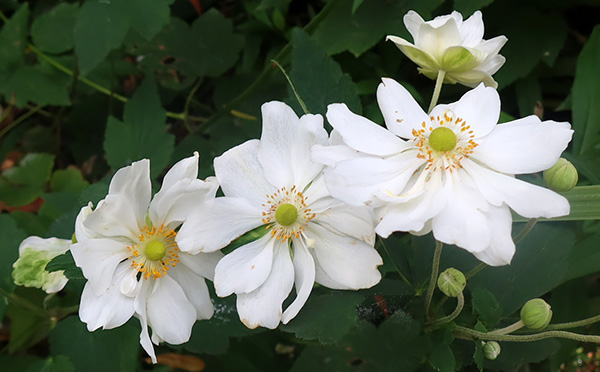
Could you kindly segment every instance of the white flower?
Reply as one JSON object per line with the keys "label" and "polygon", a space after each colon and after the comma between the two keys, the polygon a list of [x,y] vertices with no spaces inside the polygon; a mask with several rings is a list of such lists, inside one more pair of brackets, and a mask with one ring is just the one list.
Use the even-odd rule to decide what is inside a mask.
{"label": "white flower", "polygon": [[[238,314],[243,323],[250,328],[261,326],[271,329],[294,318],[306,301],[315,282],[334,289],[356,289],[372,287],[381,279],[377,266],[383,263],[373,246],[375,237],[371,212],[368,208],[349,206],[331,197],[324,186],[322,174],[323,166],[310,161],[310,147],[328,142],[321,115],[304,115],[299,119],[290,107],[280,102],[272,102],[262,105],[263,127],[261,139],[248,141],[226,152],[214,160],[215,172],[225,196],[207,202],[205,207],[194,212],[183,225],[176,239],[183,252],[211,252],[227,246],[230,242],[251,229],[261,226],[268,230],[264,236],[235,250],[224,257],[215,268],[215,291],[221,297],[236,293]],[[282,304],[296,284],[296,297],[282,314]]]}
{"label": "white flower", "polygon": [[13,265],[13,270],[12,277],[17,285],[40,288],[48,293],[55,293],[64,288],[68,280],[62,271],[48,272],[45,268],[48,263],[54,258],[65,253],[71,244],[71,240],[52,238],[45,239],[35,236],[31,236],[22,241],[19,247],[19,257]]}
{"label": "white flower", "polygon": [[455,11],[448,15],[440,16],[426,23],[415,11],[409,11],[404,17],[404,22],[415,43],[413,44],[397,36],[388,36],[387,40],[393,41],[402,52],[415,63],[420,66],[419,71],[431,79],[436,79],[439,69],[446,72],[445,81],[449,83],[460,83],[467,86],[474,87],[481,82],[492,87],[497,87],[497,84],[491,76],[504,64],[505,58],[497,53],[507,41],[506,36],[499,36],[489,40],[483,40],[484,28],[481,11],[477,11],[463,23],[462,15]]}
{"label": "white flower", "polygon": [[149,325],[152,329],[152,341],[156,344],[163,341],[173,344],[180,344],[189,340],[192,327],[196,320],[210,318],[214,310],[204,278],[212,279],[216,262],[223,256],[219,252],[207,254],[191,255],[180,252],[176,243],[177,229],[193,209],[201,207],[200,203],[215,196],[218,185],[214,177],[203,181],[197,179],[198,165],[198,153],[192,157],[184,159],[173,166],[165,176],[160,190],[151,201],[152,192],[148,159],[141,160],[117,171],[111,181],[108,194],[93,212],[90,204],[82,209],[76,220],[76,243],[71,248],[72,255],[88,280],[83,291],[79,314],[90,330],[115,328],[123,324],[134,315],[140,319],[142,330],[139,342],[156,364],[156,358],[148,330]]}
{"label": "white flower", "polygon": [[500,100],[496,90],[481,85],[465,94],[457,103],[436,106],[429,116],[423,111],[405,88],[392,79],[384,79],[378,90],[378,100],[388,130],[351,112],[342,103],[328,106],[327,118],[346,144],[314,148],[313,158],[332,167],[325,170],[325,178],[332,195],[354,205],[370,204],[376,207],[375,213],[378,220],[376,231],[381,237],[388,237],[393,231],[408,231],[415,234],[425,234],[432,230],[436,239],[448,244],[454,244],[471,252],[479,259],[491,265],[501,265],[510,263],[515,249],[511,236],[512,219],[509,207],[526,218],[563,216],[569,214],[569,204],[565,198],[547,189],[518,180],[514,175],[541,171],[554,165],[572,137],[569,123],[543,122],[534,115],[496,126],[500,112]]}

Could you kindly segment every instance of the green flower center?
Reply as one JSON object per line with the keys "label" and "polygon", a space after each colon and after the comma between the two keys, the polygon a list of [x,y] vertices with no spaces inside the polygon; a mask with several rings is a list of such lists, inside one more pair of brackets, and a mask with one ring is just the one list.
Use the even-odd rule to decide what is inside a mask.
{"label": "green flower center", "polygon": [[453,150],[456,146],[457,142],[457,137],[455,133],[450,129],[446,127],[439,127],[432,131],[429,137],[429,144],[434,151],[441,152],[445,152]]}
{"label": "green flower center", "polygon": [[163,242],[155,240],[148,243],[145,248],[145,256],[149,259],[153,261],[158,261],[162,259],[165,255],[167,250],[166,247]]}
{"label": "green flower center", "polygon": [[298,215],[298,210],[293,204],[285,203],[278,207],[275,213],[275,218],[278,224],[285,226],[289,226],[293,224],[297,221]]}

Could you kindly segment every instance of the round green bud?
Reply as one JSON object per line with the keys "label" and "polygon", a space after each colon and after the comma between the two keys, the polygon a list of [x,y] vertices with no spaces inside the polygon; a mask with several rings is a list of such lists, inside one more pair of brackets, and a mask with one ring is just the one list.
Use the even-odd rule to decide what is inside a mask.
{"label": "round green bud", "polygon": [[164,244],[160,241],[151,241],[146,245],[145,250],[145,256],[149,259],[153,261],[156,261],[160,260],[165,256],[166,252],[166,248]]}
{"label": "round green bud", "polygon": [[463,292],[466,285],[466,279],[463,273],[458,270],[453,268],[449,268],[440,274],[437,284],[439,289],[448,297],[456,297]]}
{"label": "round green bud", "polygon": [[278,207],[275,213],[275,218],[278,223],[283,226],[289,226],[296,222],[298,215],[298,211],[296,207],[292,204],[286,203]]}
{"label": "round green bud", "polygon": [[543,178],[549,188],[558,192],[563,192],[571,190],[578,183],[578,172],[571,162],[563,158],[560,158],[555,165],[543,172]]}
{"label": "round green bud", "polygon": [[440,152],[444,152],[453,150],[456,146],[457,142],[457,138],[455,133],[450,129],[446,127],[438,127],[432,131],[429,137],[429,144],[434,151]]}
{"label": "round green bud", "polygon": [[552,313],[550,305],[540,298],[536,298],[528,301],[522,308],[520,313],[521,319],[528,328],[536,330],[540,330],[548,326],[550,322],[552,317]]}
{"label": "round green bud", "polygon": [[501,352],[501,348],[497,341],[490,341],[488,342],[487,342],[483,345],[483,349],[484,357],[489,360],[495,360]]}

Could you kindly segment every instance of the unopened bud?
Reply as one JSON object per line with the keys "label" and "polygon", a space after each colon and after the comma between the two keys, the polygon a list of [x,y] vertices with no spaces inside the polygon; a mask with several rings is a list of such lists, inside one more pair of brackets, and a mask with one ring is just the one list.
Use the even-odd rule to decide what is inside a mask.
{"label": "unopened bud", "polygon": [[522,308],[520,313],[521,319],[528,328],[536,330],[540,330],[548,326],[550,322],[552,317],[552,313],[550,305],[540,298],[536,298],[528,301]]}
{"label": "unopened bud", "polygon": [[489,360],[495,360],[501,352],[501,348],[497,341],[490,341],[488,342],[487,342],[483,345],[483,349],[484,357]]}
{"label": "unopened bud", "polygon": [[453,268],[450,268],[441,273],[438,279],[438,287],[446,296],[451,297],[456,297],[463,292],[466,285],[466,279],[463,273],[458,270]]}
{"label": "unopened bud", "polygon": [[558,192],[563,192],[571,190],[578,183],[578,172],[571,162],[561,157],[556,164],[543,172],[543,178],[549,188]]}

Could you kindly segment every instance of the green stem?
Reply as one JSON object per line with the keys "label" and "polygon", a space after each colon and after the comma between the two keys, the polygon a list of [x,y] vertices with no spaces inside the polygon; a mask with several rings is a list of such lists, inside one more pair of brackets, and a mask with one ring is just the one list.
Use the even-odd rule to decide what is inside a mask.
{"label": "green stem", "polygon": [[488,266],[487,264],[482,262],[474,268],[469,271],[465,276],[465,277],[467,280],[469,279]]}
{"label": "green stem", "polygon": [[[251,85],[249,86],[236,97],[220,109],[203,123],[201,127],[204,130],[214,124],[219,118],[228,113],[236,106],[243,101],[264,83],[270,76],[276,67],[269,63]],[[318,14],[305,26],[303,30],[310,33],[316,29],[316,28],[331,11],[336,7],[340,0],[330,0]],[[289,54],[292,48],[292,44],[290,40],[273,59],[281,61]]]}
{"label": "green stem", "polygon": [[397,272],[405,283],[412,287],[412,285],[409,280],[405,277],[400,269],[392,258],[383,240],[384,239],[382,239],[378,237],[378,240],[380,244],[383,248],[386,254],[392,263]]}
{"label": "green stem", "polygon": [[276,60],[272,59],[271,62],[275,64],[281,71],[285,77],[289,84],[297,100],[301,106],[305,115],[310,113],[307,108],[304,102],[300,97],[295,88],[295,87],[290,78],[286,72],[283,68]]}
{"label": "green stem", "polygon": [[187,97],[186,100],[183,113],[184,117],[184,124],[189,133],[192,133],[192,129],[189,124],[189,108],[193,97],[201,85],[203,79],[199,78],[194,85]]}
{"label": "green stem", "polygon": [[600,343],[600,336],[590,335],[583,335],[571,332],[561,331],[547,331],[529,335],[496,335],[488,333],[479,332],[465,327],[457,326],[455,329],[455,334],[458,338],[473,339],[478,339],[486,341],[490,340],[497,341],[520,342],[529,342],[552,338],[563,338],[583,342]]}
{"label": "green stem", "polygon": [[516,244],[521,240],[531,231],[538,221],[538,219],[536,218],[531,218],[533,219],[529,219],[526,225],[513,239],[515,244]]}
{"label": "green stem", "polygon": [[436,105],[438,101],[441,90],[444,80],[446,72],[446,71],[442,70],[439,70],[438,73],[434,90],[430,105],[428,111],[428,113],[430,113]]}
{"label": "green stem", "polygon": [[39,105],[29,111],[10,123],[0,131],[0,138],[1,138],[13,128],[27,119],[42,109],[43,106]]}
{"label": "green stem", "polygon": [[600,321],[600,315],[596,316],[577,321],[572,322],[552,324],[548,326],[544,329],[545,331],[550,330],[557,330],[562,329],[575,328],[584,326],[595,323]]}
{"label": "green stem", "polygon": [[461,312],[464,306],[464,296],[462,292],[457,296],[458,303],[454,311],[449,315],[445,317],[439,319],[435,321],[428,325],[428,329],[429,328],[433,329],[440,325],[447,323],[455,319]]}
{"label": "green stem", "polygon": [[443,246],[442,242],[436,240],[436,246],[433,259],[431,276],[428,289],[426,294],[425,311],[426,316],[430,315],[429,314],[429,310],[436,285],[438,275],[439,271],[439,265]]}
{"label": "green stem", "polygon": [[525,325],[522,320],[520,320],[506,327],[492,331],[487,333],[489,335],[503,335],[511,333],[524,327]]}

